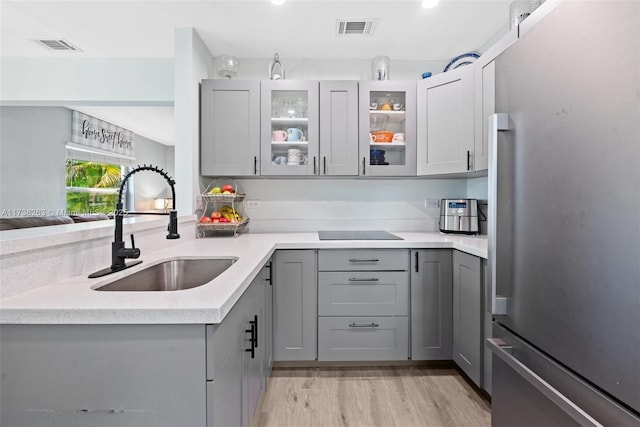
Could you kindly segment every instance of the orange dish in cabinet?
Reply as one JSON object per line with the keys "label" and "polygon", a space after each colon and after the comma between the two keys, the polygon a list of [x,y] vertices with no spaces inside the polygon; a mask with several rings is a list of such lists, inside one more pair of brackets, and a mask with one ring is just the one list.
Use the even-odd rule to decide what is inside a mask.
{"label": "orange dish in cabinet", "polygon": [[375,131],[371,133],[372,138],[372,142],[379,143],[388,143],[392,142],[393,136],[393,132],[389,131]]}

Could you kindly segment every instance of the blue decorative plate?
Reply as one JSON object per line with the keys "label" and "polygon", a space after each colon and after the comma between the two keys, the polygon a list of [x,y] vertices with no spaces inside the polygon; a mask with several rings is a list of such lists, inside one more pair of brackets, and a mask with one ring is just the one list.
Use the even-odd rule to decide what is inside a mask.
{"label": "blue decorative plate", "polygon": [[480,57],[480,54],[476,52],[469,52],[460,55],[452,59],[447,65],[442,72],[447,72],[448,70],[457,68],[464,65],[468,65],[473,63],[476,59]]}

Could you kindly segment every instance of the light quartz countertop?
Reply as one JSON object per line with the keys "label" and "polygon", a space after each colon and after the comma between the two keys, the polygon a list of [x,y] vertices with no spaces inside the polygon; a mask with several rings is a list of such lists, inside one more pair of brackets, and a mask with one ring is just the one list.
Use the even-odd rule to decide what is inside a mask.
{"label": "light quartz countertop", "polygon": [[[5,298],[0,303],[0,323],[5,324],[213,324],[221,322],[248,287],[275,250],[284,249],[416,248],[452,248],[483,258],[487,258],[487,236],[446,235],[441,233],[426,233],[392,232],[405,240],[362,240],[335,241],[319,240],[317,233],[259,233],[228,237],[188,240],[170,249],[141,253],[142,264],[102,278],[88,279],[86,275],[74,277],[43,286]],[[98,292],[93,289],[145,268],[176,257],[181,258],[238,258],[235,263],[212,281],[199,287],[185,290],[160,292]]]}

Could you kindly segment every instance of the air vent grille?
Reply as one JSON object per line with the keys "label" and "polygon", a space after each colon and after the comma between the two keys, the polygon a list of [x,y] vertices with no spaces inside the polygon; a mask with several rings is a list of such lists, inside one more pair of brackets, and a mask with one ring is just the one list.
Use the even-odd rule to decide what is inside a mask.
{"label": "air vent grille", "polygon": [[375,28],[376,20],[374,19],[339,19],[336,23],[336,34],[340,36],[351,35],[372,35]]}
{"label": "air vent grille", "polygon": [[83,51],[69,42],[63,39],[40,39],[36,41],[51,50],[60,51]]}

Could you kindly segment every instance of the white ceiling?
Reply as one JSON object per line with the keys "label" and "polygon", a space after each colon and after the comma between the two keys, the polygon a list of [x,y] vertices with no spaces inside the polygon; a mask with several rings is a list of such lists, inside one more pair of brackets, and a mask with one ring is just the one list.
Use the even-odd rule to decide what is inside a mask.
{"label": "white ceiling", "polygon": [[[4,57],[53,57],[98,58],[130,57],[173,58],[173,40],[175,27],[194,27],[214,57],[227,53],[240,58],[271,58],[276,50],[282,58],[309,59],[369,59],[382,54],[388,55],[392,60],[433,60],[446,61],[462,53],[478,49],[507,28],[510,0],[442,0],[434,9],[422,9],[418,0],[393,0],[379,1],[357,0],[330,1],[322,0],[289,0],[282,6],[273,5],[267,0],[140,0],[136,1],[98,0],[39,0],[0,0],[0,55]],[[155,140],[145,129],[169,125],[165,107],[147,107],[137,112],[135,108],[112,107],[92,108],[93,115]],[[377,19],[374,35],[369,36],[336,36],[336,19]],[[82,52],[58,52],[47,49],[34,40],[45,38],[64,39],[80,48]],[[153,119],[155,123],[145,126],[136,123]],[[136,121],[124,125],[130,117]]]}

